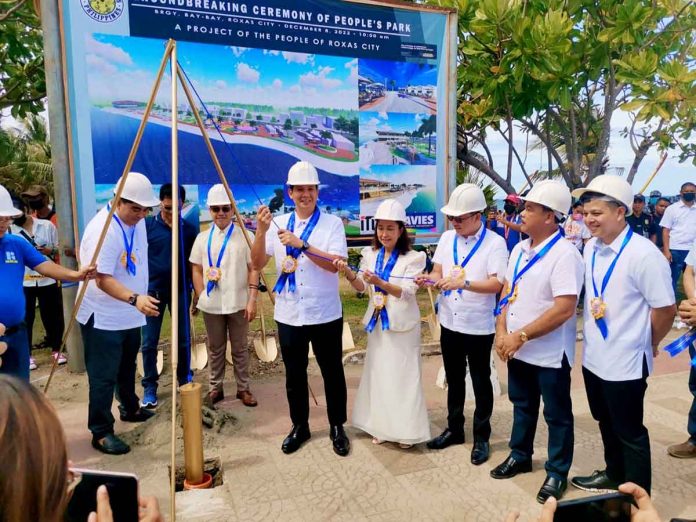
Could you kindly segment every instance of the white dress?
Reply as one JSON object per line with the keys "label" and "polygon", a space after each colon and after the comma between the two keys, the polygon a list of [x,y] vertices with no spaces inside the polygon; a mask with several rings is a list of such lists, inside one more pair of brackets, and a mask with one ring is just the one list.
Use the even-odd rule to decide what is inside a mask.
{"label": "white dress", "polygon": [[[430,427],[421,378],[420,314],[415,295],[417,288],[412,279],[391,278],[390,283],[402,286],[402,297],[398,299],[390,294],[387,300],[387,310],[390,321],[390,330],[383,330],[380,319],[372,332],[368,334],[367,351],[363,372],[353,408],[352,425],[381,440],[410,444],[424,442],[431,438]],[[421,273],[425,267],[425,254],[412,251],[399,257],[391,275],[412,277]],[[362,253],[361,269],[374,271],[377,252],[368,247]],[[371,303],[364,318],[368,319],[373,308]],[[368,285],[371,300],[374,292],[372,285]]]}

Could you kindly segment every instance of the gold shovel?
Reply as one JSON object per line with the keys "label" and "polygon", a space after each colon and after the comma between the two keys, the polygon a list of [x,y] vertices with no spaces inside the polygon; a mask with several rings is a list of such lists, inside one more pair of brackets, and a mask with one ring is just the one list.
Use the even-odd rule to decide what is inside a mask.
{"label": "gold shovel", "polygon": [[205,342],[196,343],[196,339],[197,337],[195,329],[195,318],[191,315],[190,322],[190,327],[191,337],[190,341],[191,347],[191,356],[190,365],[192,370],[201,370],[205,368],[208,362],[208,357],[207,346]]}
{"label": "gold shovel", "polygon": [[259,312],[261,324],[261,338],[254,338],[254,349],[260,361],[267,362],[272,362],[277,358],[278,352],[275,336],[267,336],[265,322],[264,311],[260,301],[259,303]]}
{"label": "gold shovel", "polygon": [[434,342],[440,342],[440,331],[441,333],[439,322],[437,318],[432,290],[429,286],[427,289],[432,309],[432,313],[428,314],[426,318],[426,321],[428,325],[431,337]]}

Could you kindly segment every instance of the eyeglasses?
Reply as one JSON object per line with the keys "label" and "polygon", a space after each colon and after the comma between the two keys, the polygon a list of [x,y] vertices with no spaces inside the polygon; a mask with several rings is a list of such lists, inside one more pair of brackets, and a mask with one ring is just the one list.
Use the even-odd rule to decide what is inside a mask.
{"label": "eyeglasses", "polygon": [[458,224],[460,224],[466,221],[467,221],[478,214],[478,212],[474,213],[468,214],[461,216],[447,216],[447,217],[450,222],[454,222]]}
{"label": "eyeglasses", "polygon": [[210,211],[213,213],[218,213],[222,212],[223,213],[227,213],[231,211],[231,206],[210,206]]}
{"label": "eyeglasses", "polygon": [[166,206],[162,205],[161,208],[164,211],[168,212],[172,212],[173,208],[172,206]]}
{"label": "eyeglasses", "polygon": [[68,496],[72,494],[72,493],[82,480],[82,474],[71,469],[68,471],[67,486],[66,488]]}

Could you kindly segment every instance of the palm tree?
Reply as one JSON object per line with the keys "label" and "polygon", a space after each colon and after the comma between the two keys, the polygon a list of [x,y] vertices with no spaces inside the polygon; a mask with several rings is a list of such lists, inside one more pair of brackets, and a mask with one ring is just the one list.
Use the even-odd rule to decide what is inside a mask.
{"label": "palm tree", "polygon": [[0,129],[0,184],[19,194],[31,185],[36,184],[46,187],[50,194],[53,189],[53,180],[51,162],[51,151],[45,121],[39,116],[33,115],[21,121],[22,127],[15,129]]}

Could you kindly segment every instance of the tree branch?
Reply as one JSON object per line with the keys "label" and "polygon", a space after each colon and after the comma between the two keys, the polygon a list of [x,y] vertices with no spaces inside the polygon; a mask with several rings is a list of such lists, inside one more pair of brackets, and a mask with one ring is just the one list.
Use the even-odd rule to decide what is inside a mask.
{"label": "tree branch", "polygon": [[559,171],[569,187],[572,186],[572,181],[562,159],[555,148],[552,144],[550,139],[547,139],[546,134],[541,131],[536,124],[529,120],[520,120],[522,124],[528,128],[543,142],[558,164]]}
{"label": "tree branch", "polygon": [[512,144],[512,143],[505,134],[502,130],[498,129],[498,131],[501,135],[506,141],[508,143],[509,149],[515,156],[525,178],[530,187],[534,184],[533,183],[524,165],[524,163],[519,154],[516,148]]}
{"label": "tree branch", "polygon": [[14,6],[9,8],[6,12],[2,13],[0,13],[0,22],[2,22],[7,19],[15,12],[21,8],[26,2],[26,0],[19,0]]}

